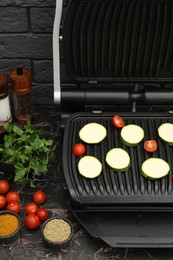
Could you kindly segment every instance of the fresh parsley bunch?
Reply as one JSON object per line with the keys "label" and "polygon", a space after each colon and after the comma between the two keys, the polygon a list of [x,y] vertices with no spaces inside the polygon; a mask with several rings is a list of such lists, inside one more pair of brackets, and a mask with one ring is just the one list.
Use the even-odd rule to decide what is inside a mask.
{"label": "fresh parsley bunch", "polygon": [[41,136],[41,131],[32,128],[30,121],[27,121],[27,125],[22,128],[14,124],[5,124],[4,127],[7,133],[4,137],[4,144],[0,144],[0,152],[2,156],[1,162],[8,164],[14,165],[15,169],[15,174],[14,181],[18,184],[25,185],[29,183],[31,187],[35,187],[35,181],[41,174],[46,174],[51,163],[54,158],[55,154],[56,145],[53,144],[53,140],[47,140]]}

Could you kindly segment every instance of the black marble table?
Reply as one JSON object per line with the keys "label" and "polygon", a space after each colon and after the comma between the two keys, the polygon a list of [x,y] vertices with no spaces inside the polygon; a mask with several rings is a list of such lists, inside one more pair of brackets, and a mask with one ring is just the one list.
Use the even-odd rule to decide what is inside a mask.
{"label": "black marble table", "polygon": [[[0,245],[0,260],[10,259],[23,260],[30,260],[28,259],[41,260],[47,259],[56,260],[114,260],[173,260],[173,249],[155,249],[139,248],[135,249],[121,248],[112,248],[103,242],[95,240],[87,234],[83,228],[74,217],[70,209],[70,198],[63,175],[62,166],[62,136],[60,128],[60,117],[59,112],[56,106],[46,106],[48,107],[39,106],[35,108],[35,118],[34,123],[38,126],[49,129],[50,136],[52,135],[58,141],[57,154],[56,159],[50,169],[48,174],[37,181],[37,188],[33,188],[27,187],[23,189],[15,184],[14,183],[12,174],[6,173],[0,170],[0,179],[7,179],[11,185],[11,190],[16,190],[20,192],[22,209],[20,215],[22,223],[22,227],[20,237],[17,241],[7,245]],[[24,211],[24,205],[32,200],[32,195],[36,189],[43,189],[47,195],[47,199],[44,205],[49,211],[49,217],[54,216],[65,216],[72,221],[74,228],[74,235],[70,245],[67,248],[56,251],[47,247],[41,237],[40,228],[33,230],[28,230],[24,225],[24,220],[25,216]]]}

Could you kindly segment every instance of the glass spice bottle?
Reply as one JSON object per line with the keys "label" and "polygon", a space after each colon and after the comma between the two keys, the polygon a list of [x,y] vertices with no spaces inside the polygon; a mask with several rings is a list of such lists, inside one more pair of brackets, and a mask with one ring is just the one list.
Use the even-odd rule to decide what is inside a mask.
{"label": "glass spice bottle", "polygon": [[8,85],[6,76],[2,73],[0,73],[0,130],[3,130],[3,124],[9,122],[11,122],[12,119],[10,106],[9,93]]}
{"label": "glass spice bottle", "polygon": [[29,119],[31,120],[33,116],[32,99],[32,79],[31,74],[29,70],[25,68],[19,68],[15,69],[10,72],[10,76],[12,91],[13,100],[14,112],[14,116],[17,120],[17,121],[20,125],[24,125],[26,124],[26,120]]}

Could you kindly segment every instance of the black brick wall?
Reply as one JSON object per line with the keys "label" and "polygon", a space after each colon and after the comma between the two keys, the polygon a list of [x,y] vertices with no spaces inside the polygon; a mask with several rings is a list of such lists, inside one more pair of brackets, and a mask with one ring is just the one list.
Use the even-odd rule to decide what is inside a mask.
{"label": "black brick wall", "polygon": [[33,91],[34,103],[53,103],[53,73],[52,50],[52,34],[56,0],[0,0],[0,72],[4,72],[8,76],[10,71],[14,68],[20,66],[29,68],[33,76]]}

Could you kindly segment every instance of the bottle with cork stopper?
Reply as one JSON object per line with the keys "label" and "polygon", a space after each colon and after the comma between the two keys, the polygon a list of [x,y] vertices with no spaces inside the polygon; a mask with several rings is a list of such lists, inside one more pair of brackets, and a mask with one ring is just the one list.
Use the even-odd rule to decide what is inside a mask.
{"label": "bottle with cork stopper", "polygon": [[16,68],[10,72],[10,76],[12,92],[13,99],[14,115],[17,121],[20,125],[25,125],[27,120],[31,120],[33,116],[32,97],[32,78],[31,74],[29,70],[25,68]]}
{"label": "bottle with cork stopper", "polygon": [[3,128],[3,124],[11,122],[12,118],[11,113],[10,103],[9,96],[9,92],[7,79],[5,75],[6,74],[0,73],[0,129],[2,132]]}

